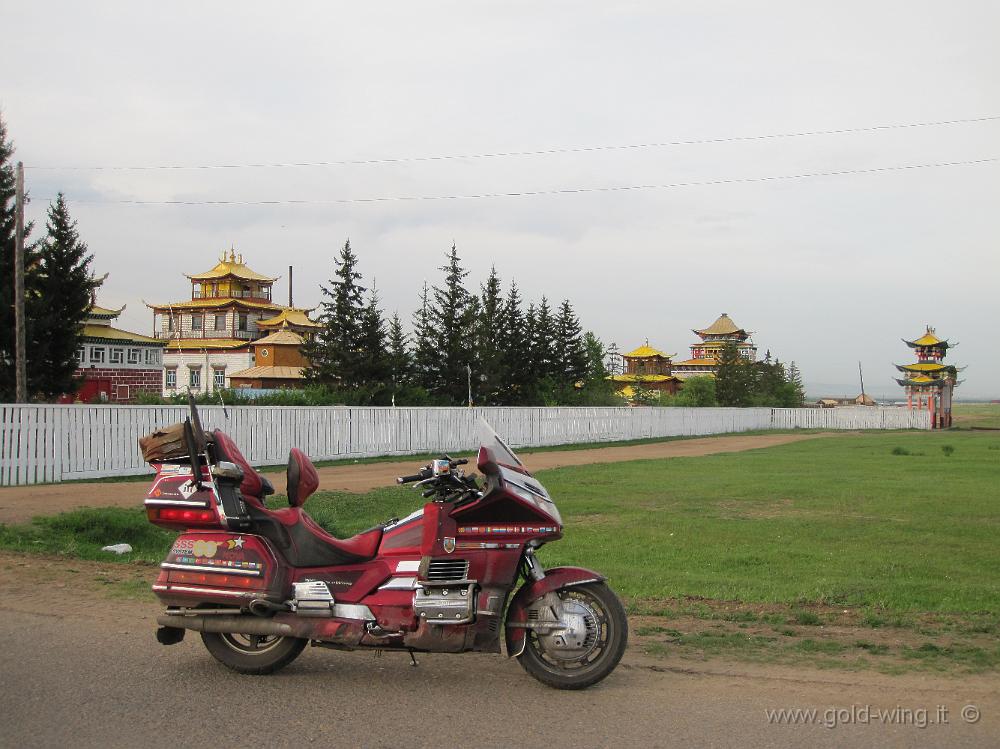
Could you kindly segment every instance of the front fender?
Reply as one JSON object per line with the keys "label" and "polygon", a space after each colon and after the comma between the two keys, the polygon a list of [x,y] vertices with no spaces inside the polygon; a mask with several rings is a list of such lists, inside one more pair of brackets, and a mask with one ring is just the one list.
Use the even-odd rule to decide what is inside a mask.
{"label": "front fender", "polygon": [[604,575],[584,568],[574,567],[556,567],[546,570],[544,579],[527,582],[518,590],[508,607],[505,630],[505,638],[508,657],[520,655],[526,641],[526,630],[521,627],[511,627],[510,624],[523,624],[527,622],[527,612],[530,604],[547,594],[562,588],[607,580]]}

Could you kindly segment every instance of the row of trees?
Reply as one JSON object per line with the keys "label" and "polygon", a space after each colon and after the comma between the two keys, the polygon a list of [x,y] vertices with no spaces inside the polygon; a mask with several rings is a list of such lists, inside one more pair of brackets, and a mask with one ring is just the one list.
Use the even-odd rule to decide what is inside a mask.
{"label": "row of trees", "polygon": [[[35,241],[29,241],[33,227],[30,222],[24,226],[25,323],[27,392],[31,399],[49,400],[74,390],[73,375],[77,366],[75,355],[81,340],[83,322],[87,316],[96,282],[90,271],[91,254],[81,240],[61,192],[48,210],[45,236]],[[0,116],[0,402],[14,402],[16,387],[14,286],[15,232],[16,211],[15,192],[14,145],[8,138],[5,122]]]}
{"label": "row of trees", "polygon": [[375,403],[450,404],[507,405],[621,403],[606,380],[605,349],[596,335],[585,333],[568,299],[553,309],[546,297],[526,306],[514,281],[505,291],[495,267],[475,294],[467,286],[468,271],[463,266],[454,244],[447,254],[441,285],[429,286],[425,281],[412,322],[412,335],[407,334],[398,313],[386,319],[375,288],[367,289],[358,268],[358,258],[347,240],[336,258],[333,278],[322,287],[321,332],[303,348],[314,367],[306,372],[311,382],[354,395],[350,400]]}

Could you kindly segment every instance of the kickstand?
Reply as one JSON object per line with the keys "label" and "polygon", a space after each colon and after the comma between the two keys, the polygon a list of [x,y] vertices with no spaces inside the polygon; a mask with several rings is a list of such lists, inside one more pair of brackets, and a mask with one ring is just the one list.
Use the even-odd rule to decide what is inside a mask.
{"label": "kickstand", "polygon": [[416,659],[415,660],[414,651],[412,650],[408,650],[409,655],[411,660],[411,664],[409,664],[413,667],[417,667],[419,665]]}

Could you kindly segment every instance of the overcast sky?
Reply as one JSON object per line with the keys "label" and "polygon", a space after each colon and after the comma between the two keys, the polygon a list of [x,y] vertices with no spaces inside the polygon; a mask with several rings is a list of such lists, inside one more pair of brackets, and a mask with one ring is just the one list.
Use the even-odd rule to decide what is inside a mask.
{"label": "overcast sky", "polygon": [[[812,136],[537,155],[278,168],[116,170],[63,167],[184,166],[396,159],[720,139],[1000,116],[1000,5],[994,2],[540,3],[18,3],[2,0],[0,106],[25,170],[38,237],[48,199],[63,190],[100,273],[111,272],[99,298],[104,306],[128,305],[122,326],[148,333],[153,317],[143,303],[188,299],[191,286],[182,274],[206,271],[233,245],[256,271],[283,277],[275,286],[277,300],[287,300],[287,265],[295,265],[295,303],[314,306],[337,250],[349,236],[367,281],[375,277],[385,308],[410,318],[422,279],[438,282],[445,252],[454,240],[477,285],[494,263],[506,283],[514,277],[528,299],[572,300],[586,327],[626,351],[644,341],[686,359],[693,333],[725,312],[751,331],[759,348],[798,362],[807,382],[853,388],[861,359],[869,392],[897,392],[892,365],[912,358],[900,338],[920,337],[927,323],[959,345],[950,359],[968,366],[958,396],[1000,397],[998,259],[1000,163],[712,185],[707,182],[1000,158],[1000,120]],[[456,196],[676,184],[688,186],[608,192],[414,201],[335,202],[368,198]],[[318,201],[291,205],[133,205],[126,201]]]}

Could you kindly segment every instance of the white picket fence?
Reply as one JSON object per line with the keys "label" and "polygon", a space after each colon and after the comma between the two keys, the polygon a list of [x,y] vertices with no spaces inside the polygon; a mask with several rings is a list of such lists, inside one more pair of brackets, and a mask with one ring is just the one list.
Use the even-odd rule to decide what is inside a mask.
{"label": "white picket fence", "polygon": [[[895,408],[780,409],[765,408],[396,408],[352,407],[233,407],[206,406],[199,409],[205,429],[220,428],[232,436],[253,465],[284,464],[291,447],[299,447],[316,460],[470,450],[478,446],[476,425],[480,416],[486,419],[512,446],[520,447],[796,428],[843,429],[930,429],[927,413]],[[6,405],[0,406],[0,486],[8,486],[147,473],[137,445],[138,439],[159,427],[184,420],[188,409],[176,406]]]}

